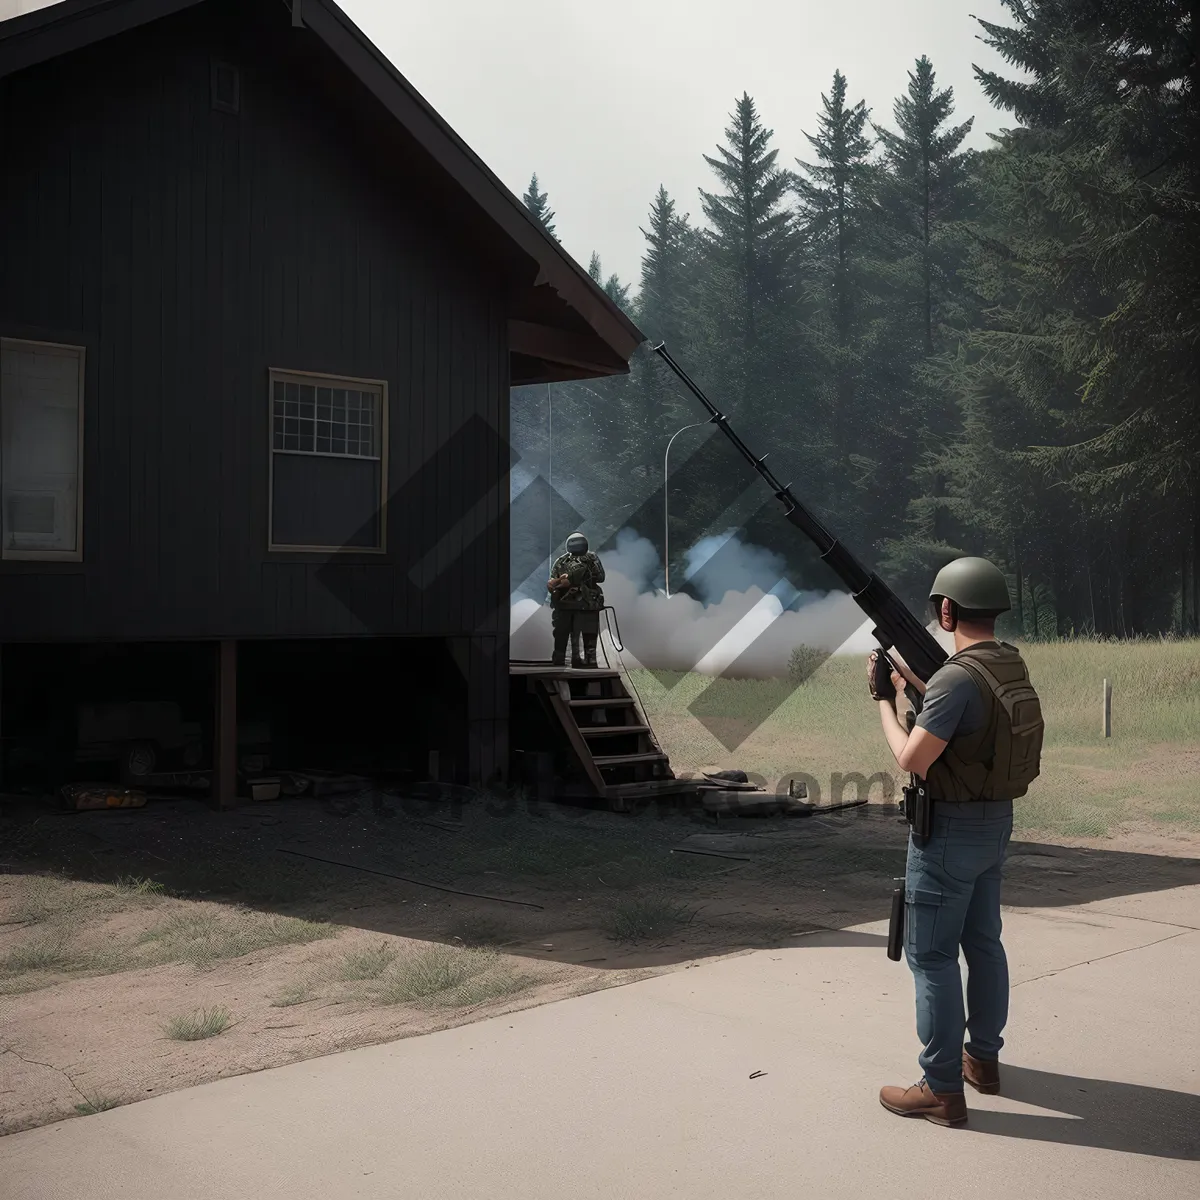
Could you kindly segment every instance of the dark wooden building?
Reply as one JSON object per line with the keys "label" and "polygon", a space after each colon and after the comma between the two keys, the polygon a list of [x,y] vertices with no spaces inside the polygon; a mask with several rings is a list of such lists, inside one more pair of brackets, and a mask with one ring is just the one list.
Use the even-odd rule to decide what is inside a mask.
{"label": "dark wooden building", "polygon": [[367,743],[441,752],[459,780],[479,783],[504,772],[507,753],[509,387],[624,372],[641,334],[331,0],[67,0],[0,24],[0,463],[3,524],[0,563],[0,731],[9,749],[41,728],[74,745],[80,704],[191,700],[229,803],[238,733],[234,702],[291,729],[292,744],[311,745],[324,723],[351,722]]}

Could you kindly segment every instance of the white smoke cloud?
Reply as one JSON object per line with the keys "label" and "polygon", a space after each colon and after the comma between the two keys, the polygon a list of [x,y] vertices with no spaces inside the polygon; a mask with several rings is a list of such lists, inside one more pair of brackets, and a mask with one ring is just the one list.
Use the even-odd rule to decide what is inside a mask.
{"label": "white smoke cloud", "polygon": [[616,537],[616,549],[605,554],[606,588],[611,587],[614,577],[620,576],[640,593],[656,589],[663,584],[663,570],[658,552],[649,540],[636,534],[632,529],[626,528],[619,531]]}
{"label": "white smoke cloud", "polygon": [[[782,579],[783,559],[768,549],[739,543],[731,533],[703,539],[685,553],[689,578],[723,548],[720,579],[705,581],[704,601],[680,592],[668,597],[658,586],[663,578],[661,559],[652,542],[625,528],[618,534],[615,550],[605,553],[605,601],[615,609],[627,666],[762,678],[785,675],[792,651],[802,644],[838,654],[866,654],[878,645],[871,636],[873,626],[846,592],[798,592]],[[552,644],[549,607],[527,598],[513,600],[511,656],[515,659],[546,660]]]}
{"label": "white smoke cloud", "polygon": [[721,534],[703,538],[685,552],[687,580],[692,580],[721,550],[721,574],[714,577],[711,571],[698,577],[697,587],[705,604],[719,604],[730,591],[747,592],[754,587],[764,590],[776,589],[787,565],[782,556],[768,549],[740,542],[733,529]]}

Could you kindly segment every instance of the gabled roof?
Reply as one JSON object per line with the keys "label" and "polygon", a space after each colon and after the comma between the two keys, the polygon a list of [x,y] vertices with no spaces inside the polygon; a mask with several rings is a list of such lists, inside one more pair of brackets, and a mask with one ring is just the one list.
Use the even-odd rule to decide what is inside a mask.
{"label": "gabled roof", "polygon": [[[281,0],[291,11],[290,23],[308,29],[348,69],[465,198],[491,230],[524,265],[525,278],[514,291],[509,332],[515,383],[541,382],[625,372],[630,356],[646,337],[452,129],[333,0]],[[62,0],[55,4],[0,23],[0,78],[202,3],[209,0]],[[287,11],[279,11],[281,25],[290,20]]]}

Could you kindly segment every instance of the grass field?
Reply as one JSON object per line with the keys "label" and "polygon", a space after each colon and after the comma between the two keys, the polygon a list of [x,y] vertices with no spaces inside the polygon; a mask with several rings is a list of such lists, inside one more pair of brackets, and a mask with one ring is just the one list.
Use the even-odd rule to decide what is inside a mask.
{"label": "grass field", "polygon": [[[1047,726],[1042,774],[1018,806],[1018,828],[1069,837],[1105,836],[1131,826],[1200,833],[1200,641],[1100,642],[1079,640],[1021,646],[1042,701]],[[903,782],[883,740],[877,712],[866,694],[864,660],[855,655],[831,657],[796,689],[785,680],[716,680],[693,673],[662,679],[640,670],[633,677],[655,729],[677,772],[736,767],[755,773],[772,790],[791,773],[804,773],[819,786],[821,803],[837,798],[838,775],[883,773],[892,780],[896,795]],[[1102,736],[1103,680],[1112,682],[1112,736]],[[885,797],[886,786],[880,779],[871,787],[872,800]]]}

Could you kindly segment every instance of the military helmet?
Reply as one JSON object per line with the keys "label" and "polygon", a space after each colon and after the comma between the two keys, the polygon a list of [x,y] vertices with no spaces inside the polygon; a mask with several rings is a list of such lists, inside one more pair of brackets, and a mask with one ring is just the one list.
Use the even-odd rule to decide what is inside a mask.
{"label": "military helmet", "polygon": [[938,572],[929,594],[930,601],[940,603],[940,598],[944,597],[954,602],[962,612],[995,615],[1007,611],[1012,607],[1006,578],[999,568],[987,559],[976,557],[962,557],[949,563]]}
{"label": "military helmet", "polygon": [[575,532],[570,535],[566,542],[566,547],[568,552],[574,554],[584,554],[588,552],[589,546],[586,536],[579,532]]}

